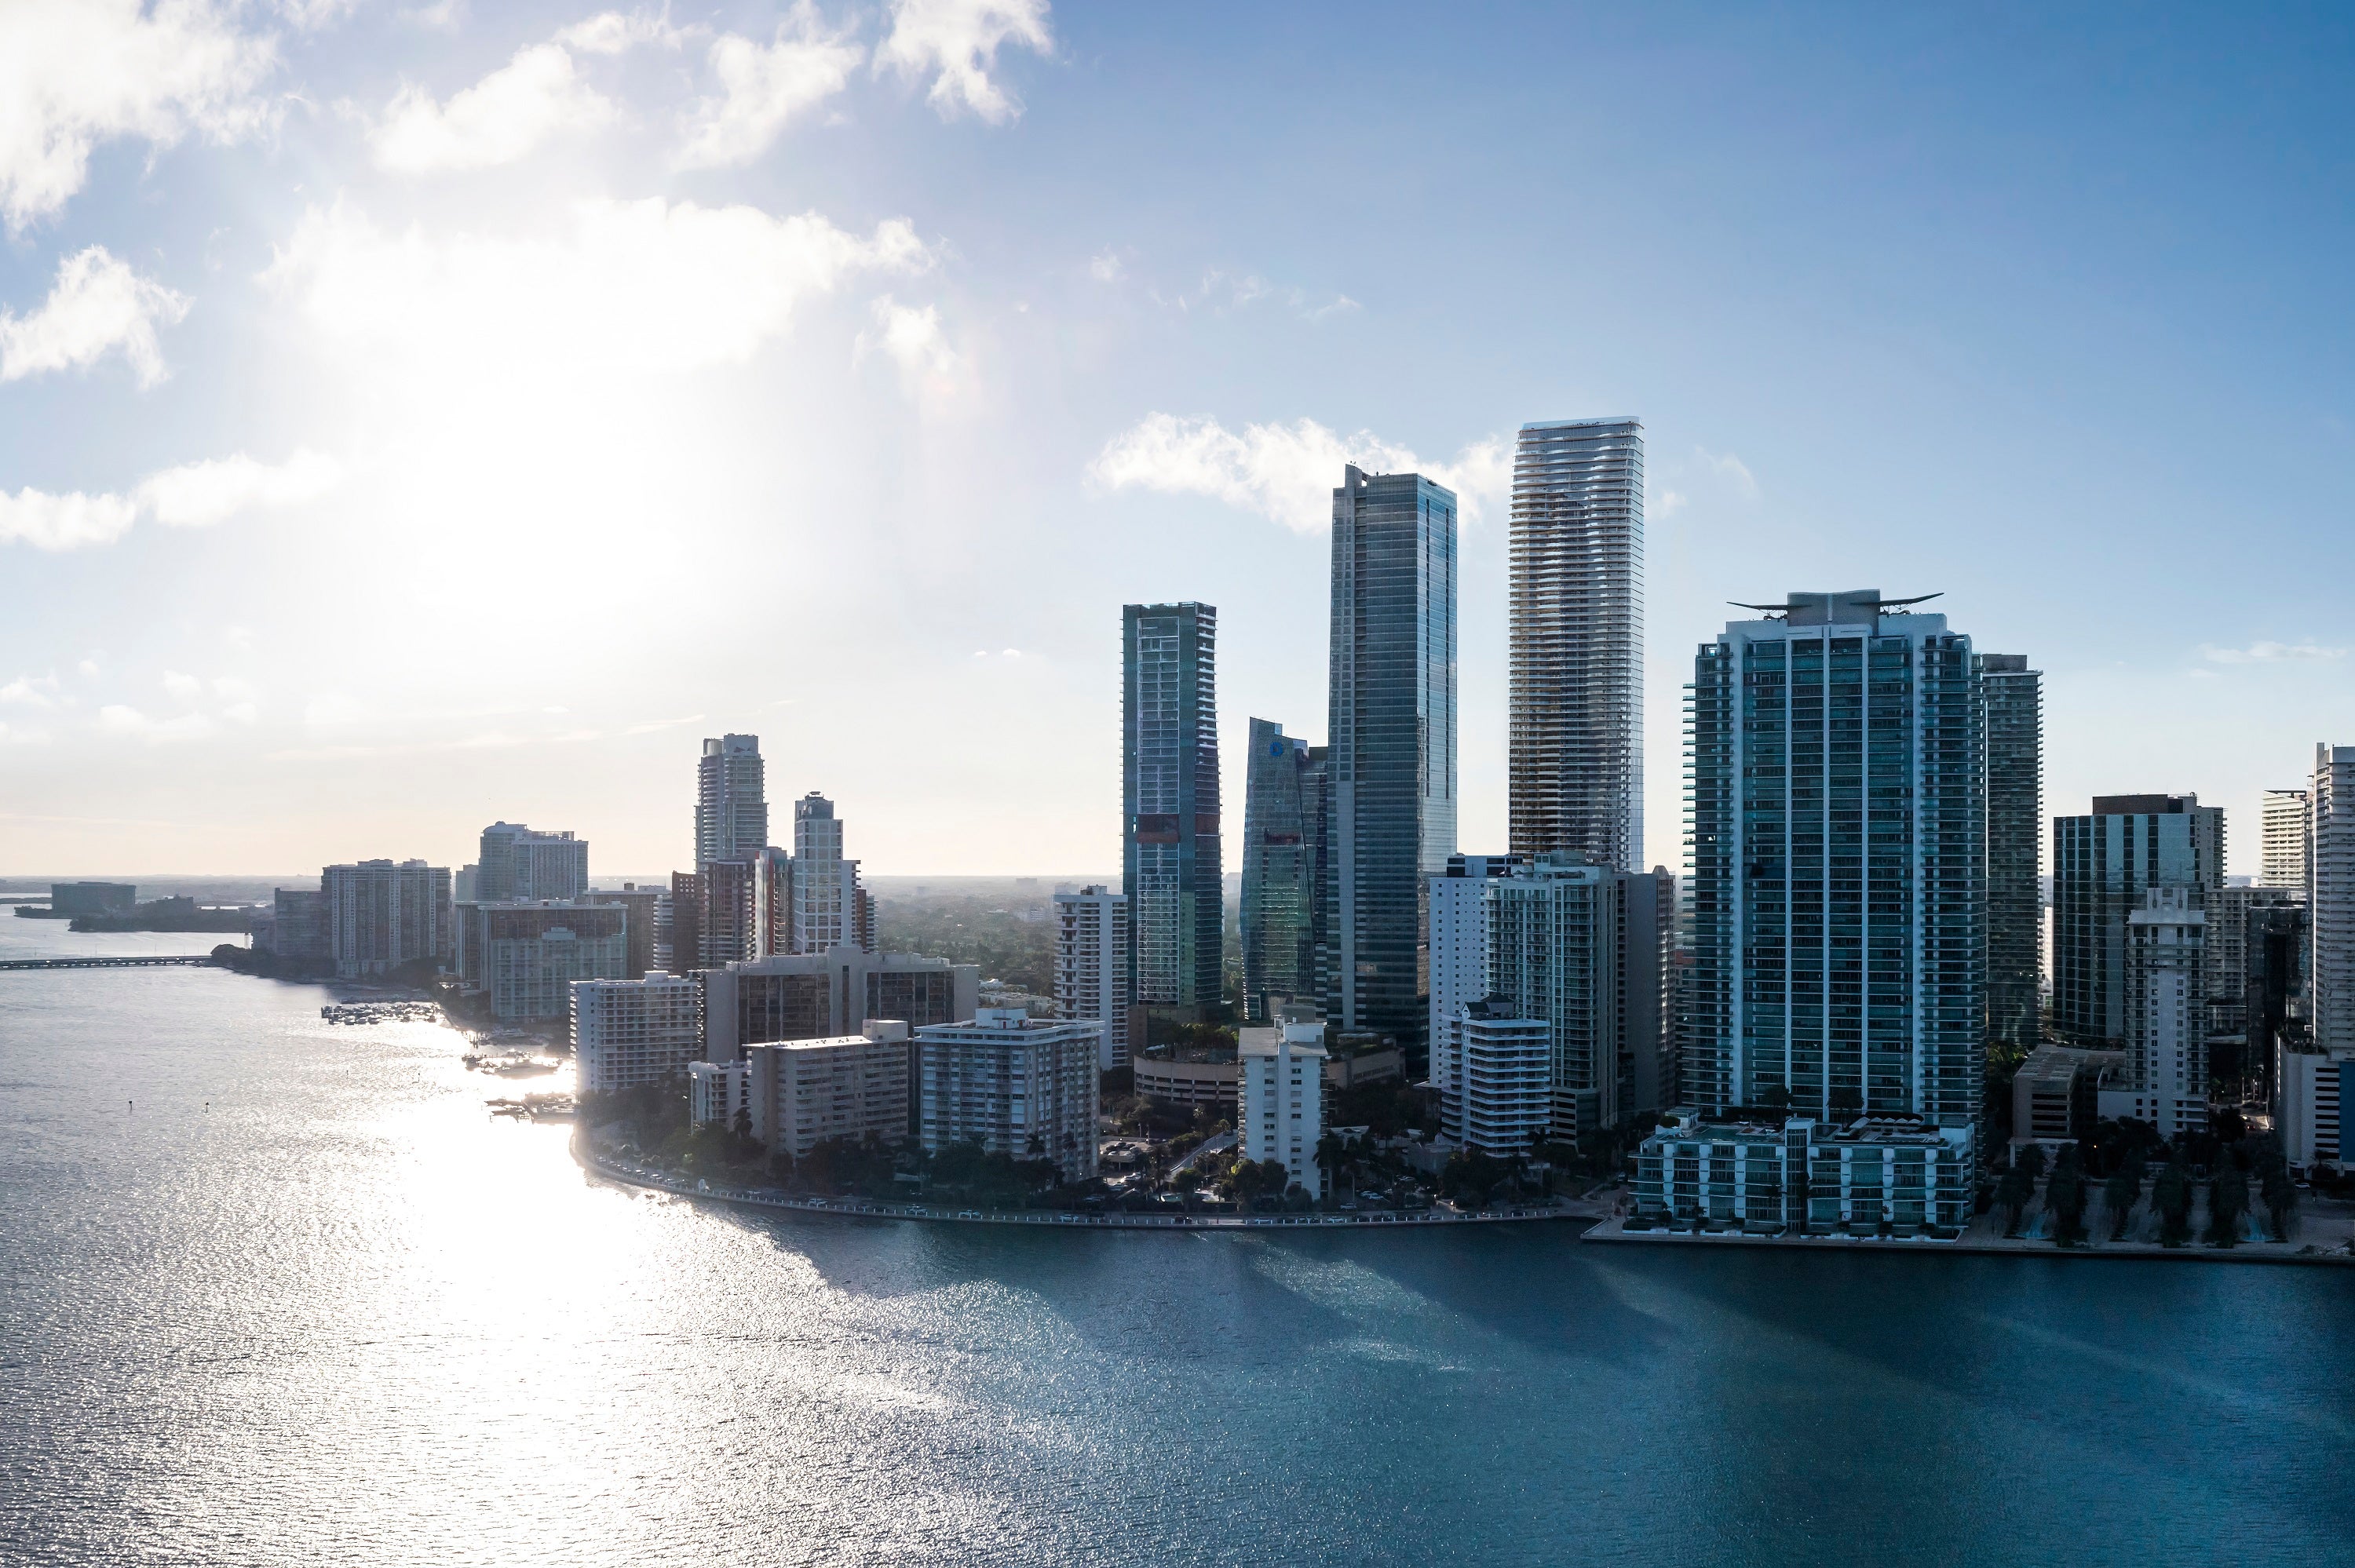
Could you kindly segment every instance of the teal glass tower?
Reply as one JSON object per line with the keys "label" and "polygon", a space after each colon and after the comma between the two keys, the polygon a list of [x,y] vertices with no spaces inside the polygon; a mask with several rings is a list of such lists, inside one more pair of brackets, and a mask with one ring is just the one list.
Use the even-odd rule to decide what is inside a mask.
{"label": "teal glass tower", "polygon": [[1271,998],[1322,1001],[1317,953],[1323,924],[1319,897],[1326,751],[1284,735],[1279,723],[1253,717],[1250,723],[1240,915],[1245,1022],[1272,1022]]}
{"label": "teal glass tower", "polygon": [[1849,1122],[1859,1115],[1915,1116],[1938,1128],[1977,1127],[1983,1096],[1986,766],[1979,679],[1968,638],[1949,631],[1945,617],[1868,591],[1794,594],[1757,620],[1736,621],[1699,651],[1690,700],[1694,953],[1686,1098],[1704,1113],[1735,1107],[1787,1107],[1791,1116]]}
{"label": "teal glass tower", "polygon": [[1368,475],[1352,464],[1333,496],[1329,693],[1327,1018],[1342,1028],[1391,1033],[1411,1048],[1423,1046],[1427,1027],[1430,878],[1444,874],[1457,832],[1457,501],[1453,492],[1417,474]]}
{"label": "teal glass tower", "polygon": [[1131,604],[1124,609],[1124,885],[1132,917],[1128,994],[1137,1007],[1190,1009],[1220,1004],[1223,899],[1216,699],[1216,609],[1207,604]]}

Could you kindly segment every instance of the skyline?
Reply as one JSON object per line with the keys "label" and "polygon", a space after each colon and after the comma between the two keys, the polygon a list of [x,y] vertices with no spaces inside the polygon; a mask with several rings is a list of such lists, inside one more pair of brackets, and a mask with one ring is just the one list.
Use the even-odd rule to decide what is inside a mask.
{"label": "skyline", "polygon": [[[436,30],[386,10],[191,10],[216,48],[134,116],[97,102],[19,17],[9,56],[38,74],[43,137],[0,139],[0,493],[11,615],[0,639],[0,758],[9,874],[272,874],[381,854],[457,865],[485,821],[547,822],[579,832],[614,875],[687,863],[681,801],[700,736],[761,734],[780,800],[823,789],[855,822],[869,875],[1109,874],[1119,853],[1117,610],[1195,599],[1220,608],[1224,795],[1241,801],[1251,717],[1323,744],[1326,503],[1344,460],[1428,473],[1463,495],[1462,849],[1505,847],[1505,487],[1514,431],[1527,421],[1631,415],[1646,429],[1646,860],[1679,867],[1682,685],[1732,601],[1867,585],[1936,601],[1977,646],[2045,672],[2048,817],[2119,791],[2192,792],[2228,810],[2231,874],[2255,873],[2261,791],[2301,784],[2315,744],[2347,735],[2344,506],[2350,429],[2330,262],[2344,248],[2346,111],[2328,96],[2349,40],[2338,18],[2244,29],[2194,15],[2161,29],[2003,13],[1998,21],[1354,11],[1348,29],[1310,10],[1240,25],[1007,6],[722,8],[590,27],[593,7],[525,5]],[[1335,214],[1406,203],[1441,242],[1374,247]],[[83,6],[91,41],[132,13]],[[109,540],[40,549],[69,524]]]}

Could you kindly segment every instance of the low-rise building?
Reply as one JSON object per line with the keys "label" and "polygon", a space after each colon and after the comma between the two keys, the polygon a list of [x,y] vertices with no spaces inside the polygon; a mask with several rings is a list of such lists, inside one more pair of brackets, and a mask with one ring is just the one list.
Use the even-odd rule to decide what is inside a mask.
{"label": "low-rise building", "polygon": [[2012,1142],[2073,1143],[2092,1134],[2101,1114],[2101,1092],[2124,1081],[2129,1062],[2126,1052],[2044,1044],[2034,1050],[2019,1067],[2013,1080]]}
{"label": "low-rise building", "polygon": [[593,905],[570,901],[467,905],[461,909],[461,975],[466,991],[488,994],[494,1016],[506,1022],[562,1019],[568,1015],[573,981],[594,980],[625,980],[629,965],[628,907],[619,905]]}
{"label": "low-rise building", "polygon": [[697,1062],[688,1065],[690,1119],[696,1125],[716,1124],[731,1128],[739,1125],[740,1116],[749,1129],[751,1097],[751,1066],[742,1061],[721,1064]]}
{"label": "low-rise building", "polygon": [[1866,1117],[1843,1124],[1808,1118],[1709,1120],[1681,1110],[1638,1146],[1633,1225],[1700,1224],[1773,1234],[1926,1234],[1949,1239],[1959,1234],[1972,1215],[1977,1160],[1972,1127],[1937,1127],[1903,1115]]}
{"label": "low-rise building", "polygon": [[869,1020],[858,1034],[752,1044],[746,1049],[751,1135],[767,1148],[800,1158],[829,1139],[900,1140],[908,1135],[909,1029],[903,1022]]}
{"label": "low-rise building", "polygon": [[1134,1094],[1175,1107],[1208,1107],[1231,1116],[1239,1103],[1241,1069],[1234,1055],[1199,1051],[1141,1054],[1131,1058]]}
{"label": "low-rise building", "polygon": [[1098,1172],[1096,1132],[1099,1032],[1093,1021],[1034,1020],[1018,1009],[980,1009],[972,1020],[916,1029],[920,1139],[928,1155],[965,1141],[1017,1160],[1051,1160],[1066,1182],[1089,1180]]}
{"label": "low-rise building", "polygon": [[1243,1158],[1256,1161],[1280,1160],[1312,1198],[1321,1193],[1321,1171],[1316,1162],[1316,1146],[1321,1136],[1326,1053],[1322,1022],[1289,1022],[1278,1025],[1244,1029],[1241,1033],[1238,1055],[1241,1100],[1240,1139]]}
{"label": "low-rise building", "polygon": [[610,977],[569,982],[571,1034],[580,1086],[585,1092],[600,1093],[664,1082],[685,1073],[699,1053],[701,1034],[697,987],[691,980],[654,971],[636,981]]}
{"label": "low-rise building", "polygon": [[2302,1048],[2304,1042],[2285,1043],[2277,1051],[2275,1065],[2275,1129],[2280,1137],[2286,1160],[2304,1168],[2320,1163],[2345,1164],[2355,1151],[2349,1149],[2342,1134],[2342,1111],[2355,1100],[2355,1054]]}

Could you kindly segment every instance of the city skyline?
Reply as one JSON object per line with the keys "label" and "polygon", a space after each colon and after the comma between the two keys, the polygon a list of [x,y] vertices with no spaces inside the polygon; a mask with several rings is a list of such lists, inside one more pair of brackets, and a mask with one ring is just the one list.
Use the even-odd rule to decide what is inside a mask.
{"label": "city skyline", "polygon": [[[1998,38],[1948,18],[1437,16],[1296,14],[1207,32],[1171,16],[1032,8],[962,55],[871,6],[807,23],[761,10],[590,26],[591,8],[519,4],[432,27],[389,11],[205,12],[235,69],[142,122],[56,107],[54,163],[7,152],[0,482],[14,609],[0,642],[7,869],[13,874],[287,873],[372,845],[458,864],[482,807],[574,826],[616,868],[687,864],[669,800],[683,735],[763,733],[775,765],[869,821],[868,874],[1111,873],[1117,764],[1089,749],[1118,704],[1107,607],[1144,598],[1219,603],[1227,629],[1225,794],[1241,799],[1244,720],[1285,714],[1311,745],[1322,691],[1324,493],[1341,461],[1432,472],[1465,497],[1461,844],[1507,845],[1507,486],[1519,424],[1625,412],[1646,426],[1646,820],[1672,847],[1684,652],[1741,599],[1796,581],[1945,591],[1989,647],[2027,652],[2045,675],[2048,799],[2058,807],[2126,789],[2196,792],[2254,828],[2263,790],[2301,786],[2314,741],[2342,731],[2344,440],[2342,326],[2319,258],[2342,250],[2344,168],[2268,151],[2345,144],[2324,52],[2203,17],[2165,28],[2024,16]],[[1446,245],[1368,247],[1298,195],[1356,186],[1369,160],[1429,197]],[[710,60],[727,40],[820,66],[809,101],[738,124]],[[858,738],[881,710],[971,764],[953,791]],[[1380,100],[1354,87],[1411,69],[1511,108],[1513,138],[1441,95]],[[2196,68],[2201,80],[2264,84],[2262,127],[2160,86]],[[1285,173],[1258,186],[1168,149],[1232,137]],[[1050,775],[990,742],[1010,720],[1071,759]],[[492,82],[547,112],[496,142]],[[732,260],[754,255],[800,281],[750,298]],[[1955,102],[2003,105],[2000,157]],[[2109,83],[2090,98],[2047,90],[2048,71]],[[531,99],[525,54],[570,85]],[[2257,835],[2241,831],[2229,871],[2254,874]]]}

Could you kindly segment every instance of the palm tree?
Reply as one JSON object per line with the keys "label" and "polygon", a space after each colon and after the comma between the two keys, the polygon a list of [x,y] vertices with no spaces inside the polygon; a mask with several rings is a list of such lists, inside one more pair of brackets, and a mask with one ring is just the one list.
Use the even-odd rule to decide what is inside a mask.
{"label": "palm tree", "polygon": [[2222,1247],[2234,1246],[2240,1238],[2240,1224],[2248,1208],[2249,1186],[2246,1174],[2228,1165],[2215,1175],[2210,1185],[2211,1221],[2207,1236],[2211,1243]]}
{"label": "palm tree", "polygon": [[2104,1200],[2112,1220],[2112,1241],[2123,1239],[2134,1206],[2140,1197],[2142,1174],[2139,1161],[2136,1160],[2109,1177],[2105,1183],[2103,1191]]}
{"label": "palm tree", "polygon": [[2170,1246],[2179,1245],[2190,1237],[2194,1189],[2188,1170],[2179,1160],[2171,1160],[2160,1172],[2152,1186],[2151,1205],[2161,1220],[2161,1244]]}
{"label": "palm tree", "polygon": [[2033,1194],[2033,1187],[2028,1173],[2016,1163],[2000,1180],[1997,1191],[1997,1202],[2007,1212],[2006,1235],[2017,1235],[2020,1225],[2022,1212]]}

